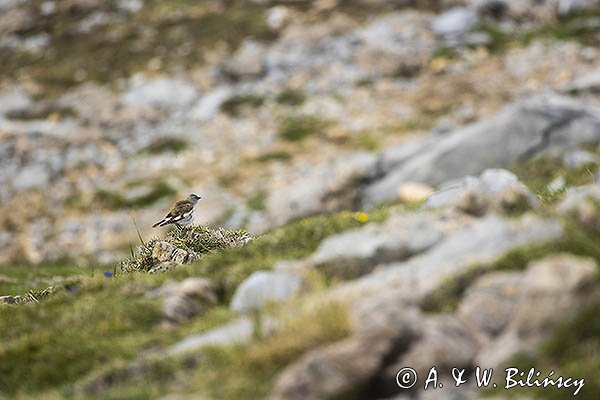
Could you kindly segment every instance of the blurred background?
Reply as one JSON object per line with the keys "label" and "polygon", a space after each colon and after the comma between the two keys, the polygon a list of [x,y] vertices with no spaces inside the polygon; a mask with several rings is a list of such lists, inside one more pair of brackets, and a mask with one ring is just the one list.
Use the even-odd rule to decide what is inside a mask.
{"label": "blurred background", "polygon": [[493,115],[509,102],[551,89],[561,89],[597,67],[600,19],[597,1],[452,1],[367,0],[273,1],[41,1],[5,0],[0,3],[0,263],[19,261],[37,263],[63,257],[90,257],[105,264],[119,258],[136,237],[133,217],[144,235],[155,233],[149,228],[175,200],[192,192],[202,194],[197,223],[246,228],[255,234],[304,215],[361,206],[345,195],[323,200],[324,192],[343,192],[362,162],[356,152],[376,153],[426,133],[441,134]]}
{"label": "blurred background", "polygon": [[[59,304],[33,313],[0,311],[0,321],[17,321],[11,343],[0,349],[6,394],[104,396],[114,383],[108,374],[86,379],[84,392],[52,391],[110,360],[135,359],[134,354],[167,345],[161,321],[189,321],[167,334],[174,339],[221,324],[254,307],[252,294],[234,296],[237,286],[255,270],[270,269],[281,260],[302,259],[318,271],[318,286],[335,299],[365,298],[349,307],[363,326],[390,325],[404,336],[390,341],[391,353],[422,334],[424,339],[401,359],[380,348],[385,363],[374,372],[351,364],[337,391],[310,375],[311,356],[281,376],[275,374],[317,345],[339,339],[352,330],[335,307],[293,322],[287,333],[302,343],[269,343],[239,362],[212,354],[216,366],[235,365],[237,374],[246,367],[266,374],[233,384],[232,392],[174,385],[178,391],[210,393],[209,398],[240,398],[244,385],[254,387],[250,399],[272,394],[272,399],[319,398],[392,398],[394,372],[404,365],[496,365],[541,341],[559,322],[553,316],[584,308],[597,279],[597,266],[572,254],[600,259],[600,188],[600,0],[108,0],[0,0],[0,296],[49,286],[73,274],[113,277],[115,267],[142,241],[167,233],[152,228],[173,202],[195,192],[201,197],[194,222],[207,227],[242,228],[267,238],[245,253],[213,259],[181,272],[121,287],[85,300],[101,308],[71,305],[78,322],[68,322],[86,335],[55,344],[58,353],[39,353],[34,343],[52,343],[60,332],[40,334],[63,315]],[[548,355],[534,359],[547,368],[569,365],[571,375],[599,370],[598,300],[548,345]],[[155,303],[139,319],[134,311],[173,293],[187,300],[191,289],[148,292],[147,287],[200,275],[217,285],[217,306],[202,323],[177,308],[165,318]],[[456,322],[427,315],[450,310],[486,332],[458,334]],[[168,386],[148,386],[145,399],[174,390],[156,376],[171,367],[141,369],[141,376]],[[42,359],[65,376],[40,367],[24,393],[18,385],[29,365]],[[462,298],[481,273],[468,274],[474,263],[506,272],[472,286],[471,297]],[[140,376],[118,369],[126,375],[124,392],[108,392],[110,398],[133,398]],[[326,359],[336,366],[366,355],[329,348]],[[407,289],[405,275],[376,275],[383,265],[401,266],[418,283]],[[232,373],[215,367],[222,375],[200,372],[185,382],[217,382]],[[128,354],[121,340],[124,332],[152,331],[152,340],[136,336]],[[64,288],[80,297],[98,290],[96,280],[86,291],[84,282]],[[399,317],[392,313],[411,296],[419,306]],[[596,372],[588,380],[587,398],[596,398],[600,385]],[[329,236],[366,225],[363,233],[326,240]],[[359,331],[351,348],[373,349]],[[527,263],[557,252],[571,253],[567,258],[554,257],[533,266]],[[257,285],[264,293],[282,282],[277,277]],[[111,329],[81,322],[115,318]],[[90,351],[96,332],[104,332],[107,342]],[[469,340],[492,345],[476,355]],[[301,285],[284,280],[287,299]],[[374,299],[375,294],[397,295],[391,303]],[[131,301],[131,310],[110,302],[120,298]],[[433,214],[407,213],[424,204]],[[488,317],[470,318],[482,309],[490,311]],[[505,293],[530,293],[516,301]],[[385,344],[385,331],[370,335]],[[440,362],[444,349],[459,349]],[[552,395],[563,399],[573,394],[562,391]],[[448,287],[447,275],[461,278]],[[569,352],[560,350],[561,343],[570,343]],[[226,337],[241,326],[217,334]],[[51,266],[43,273],[31,266]],[[288,265],[279,270],[297,271]]]}

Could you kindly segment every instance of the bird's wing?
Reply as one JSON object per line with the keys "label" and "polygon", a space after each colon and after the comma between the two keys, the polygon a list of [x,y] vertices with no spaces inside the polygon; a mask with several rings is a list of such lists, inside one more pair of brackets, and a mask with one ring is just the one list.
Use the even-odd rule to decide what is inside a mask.
{"label": "bird's wing", "polygon": [[186,200],[182,200],[175,203],[174,203],[166,217],[174,217],[182,215],[187,213],[192,210],[194,206],[193,204]]}

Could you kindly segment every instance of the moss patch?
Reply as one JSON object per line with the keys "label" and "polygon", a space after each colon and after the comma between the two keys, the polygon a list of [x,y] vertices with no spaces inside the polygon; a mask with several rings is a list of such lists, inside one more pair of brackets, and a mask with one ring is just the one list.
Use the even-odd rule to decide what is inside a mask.
{"label": "moss patch", "polygon": [[248,344],[231,346],[210,346],[202,348],[197,354],[190,354],[178,360],[163,359],[150,361],[138,366],[135,374],[127,373],[127,369],[121,369],[119,374],[112,373],[122,378],[115,384],[106,379],[102,380],[109,383],[92,392],[86,392],[104,398],[122,398],[127,393],[136,393],[134,388],[144,385],[144,390],[155,395],[171,392],[179,387],[178,382],[185,381],[185,391],[212,398],[225,400],[265,398],[271,389],[274,379],[283,368],[308,350],[346,337],[352,330],[347,311],[343,306],[335,303],[328,303],[311,310],[303,310],[291,317],[282,319],[280,328],[275,334]]}
{"label": "moss patch", "polygon": [[[5,394],[26,393],[57,387],[66,384],[110,360],[127,359],[135,356],[137,346],[143,345],[145,332],[159,322],[160,314],[154,301],[143,296],[143,288],[139,285],[129,285],[125,288],[107,279],[82,282],[78,288],[70,290],[63,289],[40,303],[0,308],[0,324],[11,329],[3,329],[0,344],[0,387]],[[114,301],[125,297],[128,301]]]}
{"label": "moss patch", "polygon": [[260,107],[264,102],[264,98],[262,97],[251,94],[247,94],[243,95],[239,95],[233,96],[228,99],[221,104],[221,110],[226,113],[233,116],[237,116],[241,115],[244,110],[248,109],[252,109]]}
{"label": "moss patch", "polygon": [[290,153],[282,150],[274,150],[276,151],[269,152],[261,155],[256,159],[257,161],[262,163],[266,163],[274,161],[279,161],[283,162],[288,161],[293,157]]}
{"label": "moss patch", "polygon": [[[143,207],[150,205],[163,198],[173,196],[177,193],[170,185],[164,182],[156,182],[147,193],[129,199],[120,194],[119,193],[107,190],[100,190],[93,195],[92,204],[105,209],[114,210]],[[69,203],[71,206],[76,205],[82,201],[76,199],[69,199]]]}
{"label": "moss patch", "polygon": [[288,141],[296,142],[297,141],[301,141],[310,136],[317,136],[322,135],[328,124],[326,121],[316,116],[310,115],[291,115],[284,118],[280,121],[279,132],[280,137]]}
{"label": "moss patch", "polygon": [[275,98],[275,101],[280,104],[292,106],[298,106],[302,104],[306,101],[306,95],[303,91],[295,89],[286,89],[278,94]]}
{"label": "moss patch", "polygon": [[576,168],[569,168],[563,165],[560,160],[545,156],[539,156],[511,166],[508,168],[517,175],[538,197],[543,204],[553,204],[560,200],[566,191],[563,187],[555,190],[548,186],[555,178],[563,178],[565,183],[565,187],[571,187],[584,185],[593,183],[595,181],[594,174],[600,170],[600,162],[595,162]]}
{"label": "moss patch", "polygon": [[[167,70],[191,67],[203,61],[205,51],[220,43],[235,49],[244,38],[251,37],[260,40],[271,40],[276,36],[267,26],[264,12],[266,7],[241,1],[227,0],[225,8],[221,1],[209,0],[201,2],[172,0],[168,1],[151,0],[144,3],[144,7],[137,12],[129,13],[119,9],[114,1],[101,2],[94,6],[81,5],[68,2],[56,2],[56,11],[46,15],[42,13],[37,5],[31,4],[25,7],[32,13],[34,21],[28,30],[17,32],[18,36],[23,39],[40,34],[48,34],[49,42],[47,47],[35,52],[4,47],[0,49],[0,73],[10,79],[27,75],[42,84],[45,94],[61,93],[64,89],[84,81],[111,82],[143,70]],[[85,29],[86,21],[97,21],[87,24],[90,28]]]}
{"label": "moss patch", "polygon": [[190,147],[190,143],[186,140],[181,138],[173,137],[161,137],[156,139],[142,150],[142,153],[159,154],[167,152],[178,153]]}
{"label": "moss patch", "polygon": [[[596,301],[584,309],[577,312],[575,316],[564,323],[541,345],[538,354],[534,356],[517,356],[509,364],[526,372],[533,367],[542,372],[542,378],[551,370],[555,371],[554,377],[562,376],[577,379],[585,378],[585,385],[578,394],[577,398],[589,400],[596,399],[600,396],[600,378],[597,373],[600,369],[600,320],[598,316],[600,312],[600,301]],[[534,396],[535,398],[555,400],[564,399],[572,399],[575,388],[561,389],[553,387],[543,388],[516,389],[527,396]]]}

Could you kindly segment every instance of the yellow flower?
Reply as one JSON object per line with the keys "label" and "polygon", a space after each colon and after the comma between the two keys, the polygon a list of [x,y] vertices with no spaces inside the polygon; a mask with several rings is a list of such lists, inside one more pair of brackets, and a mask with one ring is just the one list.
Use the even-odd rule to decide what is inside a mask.
{"label": "yellow flower", "polygon": [[362,212],[359,212],[356,216],[356,220],[362,223],[364,223],[368,222],[369,218],[369,217],[366,213]]}

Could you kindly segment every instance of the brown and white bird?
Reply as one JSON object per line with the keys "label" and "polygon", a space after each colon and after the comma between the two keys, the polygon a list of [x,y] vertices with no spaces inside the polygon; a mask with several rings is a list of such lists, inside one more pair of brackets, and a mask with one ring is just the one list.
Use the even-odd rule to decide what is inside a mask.
{"label": "brown and white bird", "polygon": [[162,227],[171,224],[175,224],[180,228],[189,224],[192,222],[194,215],[194,207],[201,198],[201,197],[195,194],[190,194],[186,200],[181,200],[174,203],[167,215],[161,220],[153,225],[152,227]]}

